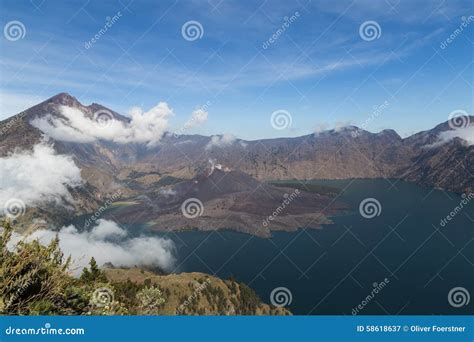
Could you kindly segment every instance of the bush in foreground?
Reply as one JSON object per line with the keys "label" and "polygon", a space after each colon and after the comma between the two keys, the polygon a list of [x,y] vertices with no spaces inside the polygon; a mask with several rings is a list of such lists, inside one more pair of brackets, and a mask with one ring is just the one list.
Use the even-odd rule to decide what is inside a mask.
{"label": "bush in foreground", "polygon": [[90,261],[89,267],[84,268],[80,277],[73,277],[70,271],[71,257],[65,257],[59,246],[57,237],[47,245],[43,245],[36,241],[23,240],[15,243],[12,239],[13,230],[10,224],[6,222],[0,223],[0,314],[7,315],[183,315],[235,315],[275,314],[288,315],[290,311],[265,305],[251,288],[234,280],[223,280],[203,274],[185,273],[181,274],[159,275],[140,269],[100,269],[93,257]]}
{"label": "bush in foreground", "polygon": [[70,273],[69,269],[71,262],[70,256],[66,259],[59,247],[59,239],[55,239],[45,246],[36,241],[20,241],[15,244],[12,240],[13,229],[8,222],[2,222],[0,229],[0,314],[11,315],[70,315],[127,314],[131,312],[139,314],[154,313],[159,306],[164,300],[160,289],[143,285],[134,285],[134,289],[128,298],[128,302],[123,302],[114,297],[114,293],[120,293],[127,289],[127,283],[109,283],[104,272],[100,270],[94,258],[90,262],[90,267],[83,270],[80,278],[76,279]]}

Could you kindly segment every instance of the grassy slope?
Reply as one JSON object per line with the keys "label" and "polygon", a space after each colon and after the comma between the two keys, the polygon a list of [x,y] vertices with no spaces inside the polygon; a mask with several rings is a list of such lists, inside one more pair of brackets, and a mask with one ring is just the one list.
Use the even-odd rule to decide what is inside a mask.
{"label": "grassy slope", "polygon": [[[187,299],[189,303],[181,313],[188,314],[211,315],[240,315],[244,314],[259,315],[288,315],[292,314],[288,310],[281,308],[275,308],[263,303],[253,291],[243,284],[239,284],[234,281],[228,280],[224,280],[202,273],[197,272],[165,275],[156,275],[150,272],[136,268],[130,269],[106,269],[105,272],[108,279],[113,282],[124,282],[128,280],[140,284],[144,283],[145,281],[157,286],[165,293],[166,300],[159,314],[168,315],[174,315],[178,313],[176,311]],[[192,295],[193,299],[189,299]],[[198,289],[200,285],[201,290]]]}

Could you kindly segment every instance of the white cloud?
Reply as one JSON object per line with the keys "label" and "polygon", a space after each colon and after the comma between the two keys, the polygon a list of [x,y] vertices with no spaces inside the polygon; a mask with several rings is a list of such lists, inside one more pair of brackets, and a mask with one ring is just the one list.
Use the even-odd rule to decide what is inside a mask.
{"label": "white cloud", "polygon": [[203,110],[204,109],[198,109],[194,111],[193,111],[191,115],[191,118],[186,122],[185,126],[187,129],[195,127],[201,125],[207,121],[208,119],[208,112]]}
{"label": "white cloud", "polygon": [[474,144],[474,125],[472,125],[465,128],[456,129],[447,131],[444,131],[439,134],[439,137],[440,141],[434,145],[445,143],[455,138],[460,138],[466,141],[466,143],[470,146]]}
{"label": "white cloud", "polygon": [[98,220],[99,225],[93,228],[90,232],[90,236],[92,240],[104,240],[108,238],[121,238],[127,235],[126,231],[120,228],[115,222],[106,220]]}
{"label": "white cloud", "polygon": [[329,126],[328,124],[324,123],[320,123],[318,124],[317,124],[314,130],[315,135],[319,135],[318,134],[323,132],[327,130]]}
{"label": "white cloud", "polygon": [[132,109],[131,114],[132,119],[128,128],[124,133],[124,136],[119,138],[119,142],[125,143],[130,142],[146,143],[150,145],[155,145],[161,138],[168,126],[168,121],[171,116],[173,116],[173,110],[165,102],[161,102],[147,112],[143,112],[141,108],[136,107]]}
{"label": "white cloud", "polygon": [[211,137],[211,139],[205,148],[208,150],[214,147],[220,147],[218,148],[225,147],[231,145],[238,140],[237,139],[233,134],[224,134],[222,135],[216,135]]}
{"label": "white cloud", "polygon": [[352,126],[352,122],[350,121],[337,121],[335,124],[334,128],[335,132],[339,132],[343,131],[348,127]]}
{"label": "white cloud", "polygon": [[[118,267],[149,266],[159,267],[164,270],[170,270],[174,265],[176,261],[174,256],[175,246],[172,240],[162,238],[145,236],[133,237],[129,237],[126,231],[112,221],[101,219],[97,221],[97,225],[90,230],[81,232],[72,225],[61,228],[59,232],[45,229],[38,230],[27,236],[25,240],[30,241],[38,239],[43,244],[47,244],[58,235],[59,239],[59,246],[66,256],[71,255],[73,262],[73,268],[76,275],[79,275],[83,268],[87,266],[91,257],[95,258],[99,266],[109,262]],[[20,237],[17,234],[13,240],[19,241]]]}
{"label": "white cloud", "polygon": [[341,132],[354,124],[350,121],[337,121],[332,124],[331,124],[327,122],[323,122],[319,123],[315,126],[314,131],[315,136],[317,136],[322,133],[333,130],[335,132]]}
{"label": "white cloud", "polygon": [[19,199],[27,205],[34,205],[40,202],[49,201],[53,201],[59,204],[64,200],[71,202],[72,198],[68,190],[68,186],[73,187],[79,186],[82,182],[80,171],[70,156],[56,154],[55,150],[50,146],[45,143],[41,143],[34,146],[32,151],[18,151],[6,157],[0,159],[0,208],[4,208],[6,202],[13,198]]}
{"label": "white cloud", "polygon": [[83,143],[88,143],[100,140],[112,141],[118,143],[144,143],[150,146],[156,145],[162,137],[168,127],[168,120],[173,114],[172,110],[165,102],[161,102],[157,105],[145,113],[140,107],[135,107],[130,111],[131,119],[129,123],[116,120],[111,114],[104,113],[106,121],[100,122],[88,117],[79,109],[65,106],[61,106],[60,110],[65,119],[48,115],[42,118],[36,118],[30,123],[55,140]]}

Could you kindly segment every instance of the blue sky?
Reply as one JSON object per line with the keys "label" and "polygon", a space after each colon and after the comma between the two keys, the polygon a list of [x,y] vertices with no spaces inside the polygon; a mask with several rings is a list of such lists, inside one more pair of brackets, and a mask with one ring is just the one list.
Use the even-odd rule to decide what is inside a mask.
{"label": "blue sky", "polygon": [[[429,128],[448,119],[449,113],[460,109],[473,114],[473,63],[474,21],[468,20],[474,13],[472,1],[412,1],[408,0],[314,1],[228,1],[224,0],[168,1],[121,0],[97,1],[0,0],[1,27],[12,21],[21,21],[26,31],[24,38],[13,41],[1,36],[0,92],[1,96],[0,120],[60,92],[68,92],[85,104],[96,102],[125,114],[133,105],[148,109],[161,101],[166,101],[175,113],[172,124],[177,127],[183,124],[194,109],[204,106],[209,113],[208,122],[192,131],[201,134],[231,133],[245,139],[301,135],[345,124],[353,124],[374,132],[391,127],[403,136]],[[282,109],[291,113],[292,125],[285,130],[275,130],[270,123],[271,113]],[[201,39],[190,41],[182,37],[182,25],[191,20],[199,22],[203,29]],[[375,21],[380,27],[379,38],[369,41],[362,39],[358,28],[367,21]],[[121,16],[88,50],[85,46],[104,26],[107,20],[120,12]],[[293,19],[266,49],[263,45],[285,22],[285,17]],[[468,25],[444,49],[440,45],[464,22]],[[374,116],[374,108],[388,103]]]}

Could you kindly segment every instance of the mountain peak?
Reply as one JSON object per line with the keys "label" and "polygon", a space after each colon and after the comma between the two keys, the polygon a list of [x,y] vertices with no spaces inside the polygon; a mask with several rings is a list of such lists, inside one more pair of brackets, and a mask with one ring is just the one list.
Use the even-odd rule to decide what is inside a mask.
{"label": "mountain peak", "polygon": [[80,103],[76,98],[69,94],[64,92],[62,92],[52,97],[45,101],[45,102],[63,105],[69,106],[76,107],[81,104]]}
{"label": "mountain peak", "polygon": [[401,138],[400,136],[395,130],[391,129],[385,129],[376,134],[380,136],[386,136],[390,138],[392,138],[396,140],[400,140]]}

